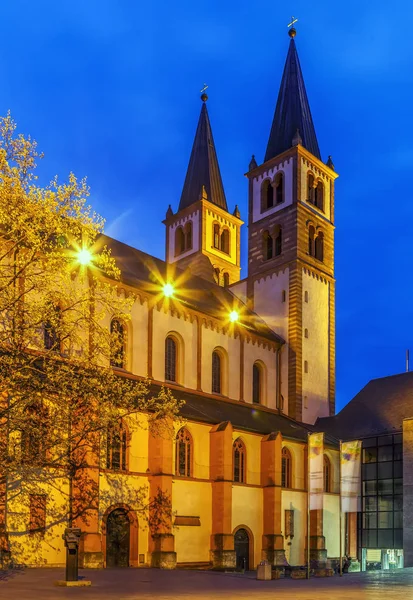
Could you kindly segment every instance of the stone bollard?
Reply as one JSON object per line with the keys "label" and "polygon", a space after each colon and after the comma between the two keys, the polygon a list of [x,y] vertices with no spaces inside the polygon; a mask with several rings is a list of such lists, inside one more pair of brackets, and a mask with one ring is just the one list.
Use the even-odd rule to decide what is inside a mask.
{"label": "stone bollard", "polygon": [[272,579],[272,566],[265,560],[264,560],[260,562],[260,563],[257,567],[257,580],[263,580],[267,581]]}

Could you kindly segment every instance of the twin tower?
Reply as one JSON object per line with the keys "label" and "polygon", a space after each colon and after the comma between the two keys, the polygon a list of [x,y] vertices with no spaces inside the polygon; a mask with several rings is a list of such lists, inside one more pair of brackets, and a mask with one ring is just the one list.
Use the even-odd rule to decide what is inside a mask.
{"label": "twin tower", "polygon": [[281,411],[299,421],[314,423],[317,417],[333,415],[335,408],[335,290],[334,267],[334,183],[337,176],[330,156],[326,163],[322,162],[295,42],[296,31],[291,28],[289,48],[264,160],[261,165],[252,157],[247,175],[249,184],[248,225],[248,275],[240,281],[240,229],[243,223],[238,207],[229,212],[206,104],[207,94],[201,96],[203,103],[180,202],[176,213],[169,207],[166,216],[166,261],[191,270],[194,274],[223,286],[229,286],[231,291],[264,319],[272,329],[286,341],[281,353]]}

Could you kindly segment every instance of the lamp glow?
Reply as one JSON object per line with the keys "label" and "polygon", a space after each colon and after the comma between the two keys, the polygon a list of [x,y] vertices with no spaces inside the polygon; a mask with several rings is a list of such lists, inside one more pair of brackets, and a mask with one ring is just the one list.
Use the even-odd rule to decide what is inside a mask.
{"label": "lamp glow", "polygon": [[239,317],[239,313],[236,311],[234,310],[230,312],[229,316],[230,322],[234,323],[238,321]]}
{"label": "lamp glow", "polygon": [[92,256],[91,252],[87,249],[86,248],[82,248],[78,253],[77,255],[77,259],[80,264],[84,266],[86,266],[90,264],[92,260]]}
{"label": "lamp glow", "polygon": [[172,284],[168,283],[166,283],[163,287],[163,293],[165,297],[172,297],[174,292],[174,288]]}

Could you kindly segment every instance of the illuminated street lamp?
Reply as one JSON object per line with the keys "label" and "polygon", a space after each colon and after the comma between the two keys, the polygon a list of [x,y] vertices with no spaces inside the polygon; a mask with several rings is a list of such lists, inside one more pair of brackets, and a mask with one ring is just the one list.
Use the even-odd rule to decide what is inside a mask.
{"label": "illuminated street lamp", "polygon": [[86,248],[83,248],[77,252],[77,259],[80,264],[84,266],[88,266],[92,261],[92,255],[90,251]]}
{"label": "illuminated street lamp", "polygon": [[239,317],[239,313],[235,310],[232,310],[229,315],[229,318],[230,322],[234,323],[238,321]]}
{"label": "illuminated street lamp", "polygon": [[163,287],[163,292],[164,296],[168,298],[173,296],[174,290],[174,288],[172,284],[170,283],[166,283]]}

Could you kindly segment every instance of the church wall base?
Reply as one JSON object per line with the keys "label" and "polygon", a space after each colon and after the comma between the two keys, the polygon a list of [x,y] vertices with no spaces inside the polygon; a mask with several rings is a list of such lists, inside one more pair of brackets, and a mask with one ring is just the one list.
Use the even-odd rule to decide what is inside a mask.
{"label": "church wall base", "polygon": [[151,555],[151,567],[163,569],[167,570],[171,570],[176,568],[177,560],[177,556],[176,552],[154,551]]}
{"label": "church wall base", "polygon": [[211,550],[211,556],[212,568],[217,570],[236,569],[236,554],[235,550]]}

